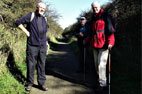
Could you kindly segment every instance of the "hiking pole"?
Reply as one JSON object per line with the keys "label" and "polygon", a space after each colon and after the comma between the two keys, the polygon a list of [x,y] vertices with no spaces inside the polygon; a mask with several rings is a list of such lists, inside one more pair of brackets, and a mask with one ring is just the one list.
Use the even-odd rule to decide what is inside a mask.
{"label": "hiking pole", "polygon": [[110,74],[111,70],[111,54],[109,49],[109,94],[110,94],[110,83],[111,77],[110,79],[111,76],[111,72]]}
{"label": "hiking pole", "polygon": [[85,56],[86,52],[86,48],[84,46],[84,75],[83,79],[85,83],[85,62],[86,54]]}

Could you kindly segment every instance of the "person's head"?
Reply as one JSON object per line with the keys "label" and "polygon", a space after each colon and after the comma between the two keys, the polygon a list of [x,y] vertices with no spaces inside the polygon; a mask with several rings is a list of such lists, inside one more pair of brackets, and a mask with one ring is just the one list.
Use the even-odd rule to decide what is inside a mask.
{"label": "person's head", "polygon": [[42,2],[39,2],[37,5],[37,12],[41,15],[43,15],[45,13],[46,9],[46,4]]}
{"label": "person's head", "polygon": [[99,13],[101,9],[100,3],[96,1],[91,4],[94,14],[95,13]]}
{"label": "person's head", "polygon": [[86,18],[85,17],[81,17],[80,20],[81,25],[84,26],[86,23]]}

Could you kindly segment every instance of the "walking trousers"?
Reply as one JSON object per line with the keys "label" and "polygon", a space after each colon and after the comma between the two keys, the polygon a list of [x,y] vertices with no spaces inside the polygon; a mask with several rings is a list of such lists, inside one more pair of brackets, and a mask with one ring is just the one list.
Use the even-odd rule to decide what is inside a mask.
{"label": "walking trousers", "polygon": [[94,58],[95,68],[98,74],[99,78],[99,82],[100,86],[104,87],[105,86],[107,85],[106,79],[107,81],[106,74],[106,66],[108,57],[108,53],[109,53],[108,49],[97,49],[93,48],[93,54]]}
{"label": "walking trousers", "polygon": [[28,44],[27,45],[26,55],[27,63],[27,84],[31,86],[34,84],[34,72],[36,67],[37,69],[37,81],[39,86],[44,85],[45,81],[46,81],[45,72],[45,66],[46,56],[47,48],[46,44],[45,46],[32,46]]}
{"label": "walking trousers", "polygon": [[86,72],[87,71],[90,69],[90,64],[89,66],[90,63],[88,59],[89,59],[88,54],[89,56],[89,47],[87,47],[81,46],[83,47],[78,47],[79,49],[79,59],[78,70],[83,71],[85,67]]}

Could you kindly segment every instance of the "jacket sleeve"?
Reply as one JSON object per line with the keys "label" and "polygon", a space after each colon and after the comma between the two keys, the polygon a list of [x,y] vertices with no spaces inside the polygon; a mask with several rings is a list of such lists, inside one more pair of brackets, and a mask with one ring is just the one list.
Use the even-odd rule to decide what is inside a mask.
{"label": "jacket sleeve", "polygon": [[79,36],[80,29],[79,28],[81,27],[78,27],[74,33],[75,37],[78,38]]}
{"label": "jacket sleeve", "polygon": [[115,42],[115,38],[114,33],[112,34],[106,37],[108,37],[108,45],[110,45],[114,46]]}
{"label": "jacket sleeve", "polygon": [[92,35],[91,31],[93,30],[91,28],[88,24],[87,33],[87,37],[85,38],[85,42],[90,42]]}
{"label": "jacket sleeve", "polygon": [[28,14],[22,18],[21,18],[17,20],[16,21],[15,23],[17,27],[18,26],[21,24],[26,24],[30,22],[31,14],[30,12],[29,14]]}
{"label": "jacket sleeve", "polygon": [[79,37],[79,33],[77,32],[74,33],[75,37],[79,38],[77,37]]}

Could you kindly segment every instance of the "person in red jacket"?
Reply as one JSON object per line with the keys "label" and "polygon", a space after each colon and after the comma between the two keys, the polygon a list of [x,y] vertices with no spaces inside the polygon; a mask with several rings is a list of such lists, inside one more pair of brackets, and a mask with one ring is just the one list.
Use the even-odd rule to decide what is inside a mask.
{"label": "person in red jacket", "polygon": [[91,6],[92,6],[93,12],[93,14],[91,24],[91,28],[90,32],[88,36],[85,40],[84,43],[88,42],[89,41],[92,48],[93,48],[93,52],[94,60],[96,71],[99,77],[98,80],[100,89],[101,88],[103,88],[107,86],[106,70],[106,66],[108,57],[109,50],[111,50],[114,45],[115,41],[114,32],[115,32],[110,17],[112,16],[109,16],[106,12],[105,13],[103,9],[101,9],[99,2],[93,2]]}

